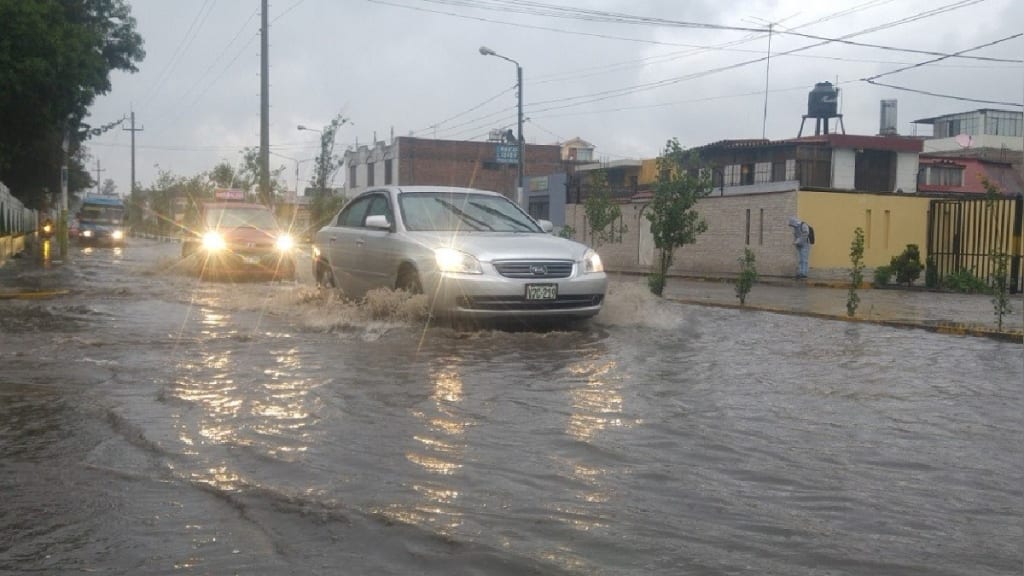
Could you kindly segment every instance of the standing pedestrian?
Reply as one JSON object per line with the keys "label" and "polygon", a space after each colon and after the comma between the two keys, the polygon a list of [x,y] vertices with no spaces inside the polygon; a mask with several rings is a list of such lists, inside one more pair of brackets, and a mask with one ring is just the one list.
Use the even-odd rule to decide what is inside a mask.
{"label": "standing pedestrian", "polygon": [[810,230],[807,223],[792,215],[788,220],[788,225],[793,228],[793,243],[797,252],[798,260],[797,279],[806,279],[808,275],[808,265],[811,246],[810,235]]}

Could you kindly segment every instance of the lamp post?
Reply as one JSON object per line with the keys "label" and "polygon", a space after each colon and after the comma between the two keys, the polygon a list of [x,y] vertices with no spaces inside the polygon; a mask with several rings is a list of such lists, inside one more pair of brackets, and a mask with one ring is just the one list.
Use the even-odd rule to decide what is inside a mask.
{"label": "lamp post", "polygon": [[298,125],[297,128],[300,131],[308,131],[317,132],[321,137],[320,173],[318,176],[320,187],[319,196],[326,196],[326,172],[327,168],[326,164],[327,160],[327,143],[324,138],[324,134],[322,130],[312,128],[302,125]]}
{"label": "lamp post", "polygon": [[271,154],[287,160],[289,160],[295,163],[295,188],[294,188],[296,197],[299,196],[299,168],[301,164],[310,161],[314,158],[298,159],[294,158],[277,153],[272,151]]}
{"label": "lamp post", "polygon": [[520,207],[524,207],[525,198],[524,195],[524,158],[525,148],[523,136],[523,93],[522,68],[517,61],[497,53],[493,50],[482,45],[479,49],[480,54],[486,56],[494,56],[510,62],[516,66],[517,78],[518,119],[517,117],[518,132],[517,136],[518,140],[518,152],[517,175],[518,173],[516,202]]}

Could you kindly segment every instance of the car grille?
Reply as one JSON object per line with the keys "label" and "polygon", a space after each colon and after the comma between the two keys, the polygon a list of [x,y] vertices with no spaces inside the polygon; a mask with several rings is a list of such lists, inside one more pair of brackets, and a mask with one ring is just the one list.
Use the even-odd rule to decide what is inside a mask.
{"label": "car grille", "polygon": [[547,310],[570,310],[580,308],[585,308],[600,305],[603,299],[603,295],[567,295],[559,296],[556,300],[536,301],[528,301],[521,297],[497,296],[463,296],[458,298],[457,303],[458,307],[470,310],[491,310],[495,311],[512,310],[534,311]]}
{"label": "car grille", "polygon": [[493,264],[500,275],[511,278],[530,279],[542,279],[567,278],[571,276],[574,264],[572,261],[497,261]]}

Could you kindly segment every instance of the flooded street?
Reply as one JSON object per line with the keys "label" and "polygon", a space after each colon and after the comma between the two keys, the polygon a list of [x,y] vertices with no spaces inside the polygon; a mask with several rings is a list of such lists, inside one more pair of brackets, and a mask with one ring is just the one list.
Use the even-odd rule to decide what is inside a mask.
{"label": "flooded street", "polygon": [[394,295],[357,307],[314,289],[306,259],[296,283],[201,283],[183,271],[175,244],[133,239],[125,250],[76,251],[73,264],[44,270],[21,263],[19,284],[70,292],[53,298],[0,300],[0,574],[707,574],[1020,575],[1024,561],[1024,352],[1019,344],[751,311],[708,308],[657,300],[633,279],[613,283],[605,309],[592,323],[574,331],[461,331],[425,326],[412,304]]}

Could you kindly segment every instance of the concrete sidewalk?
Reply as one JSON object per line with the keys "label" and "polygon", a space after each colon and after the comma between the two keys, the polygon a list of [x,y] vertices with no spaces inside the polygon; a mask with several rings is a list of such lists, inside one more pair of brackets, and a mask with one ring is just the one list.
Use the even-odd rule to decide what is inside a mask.
{"label": "concrete sidewalk", "polygon": [[[846,308],[849,287],[833,284],[771,278],[754,285],[747,297],[745,308],[839,320],[870,322],[899,327],[918,328],[950,333],[990,337],[1016,342],[1024,342],[1024,301],[1021,294],[1011,295],[1011,314],[1003,317],[1003,331],[998,329],[991,295],[938,292],[919,289],[888,288],[884,289],[862,288],[857,291],[860,301],[854,318],[847,317]],[[740,308],[733,280],[669,277],[663,296],[676,301],[693,304]],[[631,278],[646,285],[646,278],[632,275],[612,275],[623,280]]]}

